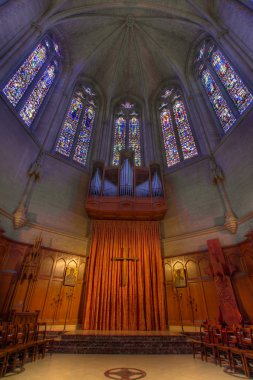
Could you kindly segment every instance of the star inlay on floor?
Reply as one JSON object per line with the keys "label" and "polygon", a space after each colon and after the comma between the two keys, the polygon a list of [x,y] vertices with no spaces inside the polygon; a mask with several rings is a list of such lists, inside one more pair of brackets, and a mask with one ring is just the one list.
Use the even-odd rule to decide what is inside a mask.
{"label": "star inlay on floor", "polygon": [[108,370],[104,373],[105,377],[107,377],[111,379],[120,380],[137,380],[146,377],[146,373],[143,371],[138,369],[132,368],[116,368]]}

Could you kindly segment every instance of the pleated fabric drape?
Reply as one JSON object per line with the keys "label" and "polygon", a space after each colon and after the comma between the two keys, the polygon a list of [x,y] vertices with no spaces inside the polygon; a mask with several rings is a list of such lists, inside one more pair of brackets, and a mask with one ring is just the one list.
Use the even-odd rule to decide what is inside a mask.
{"label": "pleated fabric drape", "polygon": [[[163,275],[160,239],[159,222],[139,221],[113,221],[92,221],[92,236],[86,282],[85,306],[83,324],[84,329],[95,330],[166,330],[164,300]],[[126,265],[126,286],[122,287],[122,261],[114,261],[113,258],[123,257],[122,248],[128,249],[128,257],[138,258],[138,261],[128,261]]]}

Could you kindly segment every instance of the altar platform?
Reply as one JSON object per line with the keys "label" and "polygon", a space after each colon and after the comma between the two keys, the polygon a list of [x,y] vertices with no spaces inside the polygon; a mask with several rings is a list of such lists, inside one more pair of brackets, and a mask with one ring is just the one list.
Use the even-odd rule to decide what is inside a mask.
{"label": "altar platform", "polygon": [[53,348],[53,352],[57,353],[88,354],[189,354],[192,352],[191,345],[189,341],[189,335],[175,332],[165,331],[114,331],[76,330],[74,331],[68,331],[60,333],[55,339]]}

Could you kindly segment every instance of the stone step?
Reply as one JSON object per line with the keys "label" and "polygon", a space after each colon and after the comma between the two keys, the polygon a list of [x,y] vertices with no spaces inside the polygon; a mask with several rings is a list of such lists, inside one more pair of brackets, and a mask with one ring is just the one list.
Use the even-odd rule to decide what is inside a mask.
{"label": "stone step", "polygon": [[53,352],[62,353],[91,354],[188,354],[192,352],[191,345],[188,341],[187,337],[183,336],[109,336],[63,335],[55,340],[53,348]]}

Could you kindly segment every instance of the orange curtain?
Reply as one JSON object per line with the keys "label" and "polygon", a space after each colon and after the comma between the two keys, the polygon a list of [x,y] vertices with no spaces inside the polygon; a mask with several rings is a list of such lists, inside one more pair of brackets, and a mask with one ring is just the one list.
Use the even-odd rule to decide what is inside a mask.
{"label": "orange curtain", "polygon": [[[137,221],[93,221],[91,245],[87,275],[86,302],[83,324],[84,329],[95,330],[166,330],[165,318],[163,278],[160,237],[159,222]],[[122,257],[122,248],[127,248],[129,257],[138,258],[138,261],[126,261],[126,286],[122,286],[122,261],[115,261],[111,259]]]}

